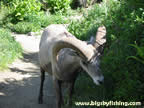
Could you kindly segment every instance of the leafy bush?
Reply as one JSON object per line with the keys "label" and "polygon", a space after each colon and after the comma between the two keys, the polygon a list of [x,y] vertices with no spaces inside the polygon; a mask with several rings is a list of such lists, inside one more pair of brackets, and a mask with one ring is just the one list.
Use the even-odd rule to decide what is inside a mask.
{"label": "leafy bush", "polygon": [[134,47],[137,51],[136,56],[130,56],[126,59],[130,59],[131,58],[136,60],[142,63],[143,65],[144,63],[144,46],[139,47],[136,43],[134,44],[130,44],[130,46]]}
{"label": "leafy bush", "polygon": [[10,1],[1,1],[1,7],[0,12],[1,14],[0,19],[0,23],[1,27],[8,28],[15,32],[20,33],[27,33],[31,31],[35,31],[34,32],[41,29],[41,27],[45,27],[49,25],[50,24],[63,24],[68,23],[68,21],[65,17],[60,15],[60,14],[53,15],[49,14],[45,14],[42,10],[41,12],[40,9],[41,5],[39,1],[35,0],[23,0],[25,1],[17,0],[12,0],[10,4]]}
{"label": "leafy bush", "polygon": [[14,0],[11,7],[11,13],[10,11],[11,15],[12,19],[13,17],[12,22],[17,23],[15,22],[20,21],[24,20],[25,17],[30,15],[31,14],[38,14],[39,10],[40,12],[41,6],[41,5],[39,1],[35,0]]}
{"label": "leafy bush", "polygon": [[59,13],[65,12],[68,8],[69,10],[70,6],[71,0],[46,0],[47,4],[48,2],[48,6],[50,9],[50,11],[55,12],[61,12]]}
{"label": "leafy bush", "polygon": [[[103,4],[98,5],[94,5],[96,6],[87,14],[85,14],[85,16],[84,20],[76,21],[71,23],[69,27],[69,31],[79,38],[83,40],[85,40],[92,35],[94,35],[94,37],[98,27],[98,26],[103,25],[105,25],[107,30],[107,43],[101,62],[101,68],[103,72],[105,77],[105,81],[104,88],[102,89],[96,88],[92,86],[87,85],[84,89],[88,89],[89,88],[93,89],[93,91],[100,91],[102,92],[98,94],[103,94],[104,96],[103,100],[137,101],[143,101],[144,96],[143,88],[144,90],[144,79],[143,72],[144,68],[142,64],[132,59],[127,59],[127,57],[132,56],[136,54],[136,50],[129,45],[132,44],[136,41],[136,42],[141,49],[144,37],[143,39],[144,31],[143,33],[142,29],[144,26],[144,19],[143,14],[144,16],[143,2],[142,0],[138,1],[123,1],[114,0],[108,1],[104,0]],[[89,98],[95,98],[97,95],[90,96],[92,95],[87,90],[87,94],[86,92],[82,96],[86,97],[86,100],[89,100]],[[87,78],[86,82],[78,82],[78,87],[83,86],[83,83],[89,83],[90,79],[88,80]],[[80,76],[80,80],[84,80],[83,76]],[[135,56],[139,56],[141,55],[137,55]],[[102,95],[99,97],[103,97]]]}
{"label": "leafy bush", "polygon": [[8,64],[12,62],[12,61],[18,57],[20,57],[22,50],[20,44],[16,42],[12,36],[10,34],[8,30],[0,29],[0,69],[6,68]]}
{"label": "leafy bush", "polygon": [[6,5],[4,6],[8,6],[12,5],[12,3],[16,0],[1,0],[0,3],[1,4]]}
{"label": "leafy bush", "polygon": [[[112,78],[113,80],[113,99],[117,100],[130,101],[142,101],[143,97],[142,93],[143,94],[142,90],[144,87],[143,82],[144,82],[142,74],[142,64],[139,63],[132,60],[127,60],[127,56],[128,57],[135,54],[135,50],[134,50],[128,45],[135,42],[141,43],[143,33],[144,32],[140,29],[143,28],[143,20],[144,22],[143,15],[143,11],[141,11],[142,5],[141,5],[134,7],[136,5],[133,5],[129,2],[120,1],[120,8],[115,11],[113,10],[108,17],[107,22],[106,20],[105,25],[107,25],[108,31],[108,35],[109,39],[108,46],[109,48],[106,49],[106,52],[102,60],[102,67],[107,76]],[[108,19],[110,19],[114,22],[109,22],[111,21]],[[122,21],[126,23],[121,23]]]}
{"label": "leafy bush", "polygon": [[1,26],[5,24],[11,20],[11,18],[9,18],[9,10],[11,10],[7,7],[1,2],[0,3],[0,24]]}

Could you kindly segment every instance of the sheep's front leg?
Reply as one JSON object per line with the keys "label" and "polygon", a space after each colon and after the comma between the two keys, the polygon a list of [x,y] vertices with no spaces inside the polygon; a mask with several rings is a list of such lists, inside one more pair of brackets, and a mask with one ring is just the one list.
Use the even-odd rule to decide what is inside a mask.
{"label": "sheep's front leg", "polygon": [[62,82],[61,81],[56,79],[57,78],[53,78],[54,86],[54,87],[56,94],[56,108],[61,108],[62,98],[61,85]]}
{"label": "sheep's front leg", "polygon": [[41,104],[43,103],[43,88],[45,77],[45,71],[41,68],[40,67],[41,75],[41,81],[39,93],[38,103]]}

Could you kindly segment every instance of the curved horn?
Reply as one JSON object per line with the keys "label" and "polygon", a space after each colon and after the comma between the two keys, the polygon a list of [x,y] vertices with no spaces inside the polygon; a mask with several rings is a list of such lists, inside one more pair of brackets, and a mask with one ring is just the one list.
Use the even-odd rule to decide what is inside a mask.
{"label": "curved horn", "polygon": [[[96,47],[100,45],[104,45],[102,44],[106,43],[106,30],[105,26],[102,26],[98,28],[96,35],[96,39],[94,45]],[[98,44],[98,45],[97,46],[97,44]]]}
{"label": "curved horn", "polygon": [[66,48],[70,48],[76,51],[77,51],[77,54],[78,52],[80,56],[84,59],[88,61],[89,61],[94,54],[93,50],[89,49],[86,43],[81,41],[82,40],[76,39],[78,38],[68,37],[64,37],[60,39],[55,42],[52,49],[52,53],[54,61],[57,62],[55,61],[57,58],[56,59],[57,55],[57,54],[61,49]]}

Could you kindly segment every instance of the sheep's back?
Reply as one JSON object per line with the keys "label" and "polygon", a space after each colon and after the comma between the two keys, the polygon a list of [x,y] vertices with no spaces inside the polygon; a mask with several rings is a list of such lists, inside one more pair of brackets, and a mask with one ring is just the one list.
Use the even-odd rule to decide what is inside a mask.
{"label": "sheep's back", "polygon": [[58,40],[62,37],[66,35],[60,35],[64,33],[64,32],[68,32],[64,26],[55,24],[53,24],[51,25],[46,28],[45,29],[42,34],[41,41],[40,39],[39,52],[39,58],[40,66],[43,67],[48,64],[51,63],[52,53],[52,47],[56,40]]}

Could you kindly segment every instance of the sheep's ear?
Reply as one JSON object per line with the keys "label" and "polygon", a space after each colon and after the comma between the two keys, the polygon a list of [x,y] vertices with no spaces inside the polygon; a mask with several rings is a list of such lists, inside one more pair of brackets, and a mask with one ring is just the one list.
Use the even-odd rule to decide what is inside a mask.
{"label": "sheep's ear", "polygon": [[94,44],[95,43],[95,39],[94,36],[91,36],[89,41],[86,43],[90,44]]}
{"label": "sheep's ear", "polygon": [[93,43],[95,42],[95,39],[92,35],[90,38],[90,42]]}

